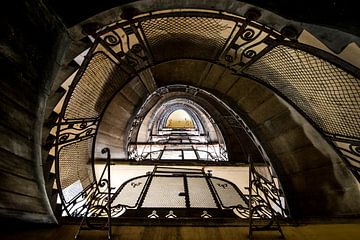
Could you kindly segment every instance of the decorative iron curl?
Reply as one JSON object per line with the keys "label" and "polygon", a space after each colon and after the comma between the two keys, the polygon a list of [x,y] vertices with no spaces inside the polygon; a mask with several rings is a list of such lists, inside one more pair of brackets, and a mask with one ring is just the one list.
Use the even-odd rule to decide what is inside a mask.
{"label": "decorative iron curl", "polygon": [[142,46],[140,44],[136,44],[132,46],[131,51],[136,54],[136,53],[140,53],[142,50]]}
{"label": "decorative iron curl", "polygon": [[[107,154],[107,161],[102,174],[97,184],[97,186],[91,196],[90,201],[86,204],[87,208],[83,219],[79,227],[77,234],[75,235],[75,239],[78,239],[83,224],[85,219],[87,227],[91,229],[100,230],[108,230],[108,239],[111,239],[112,232],[111,227],[111,215],[114,211],[111,206],[113,194],[111,191],[110,164],[111,165],[110,161],[111,157],[109,148],[104,148],[100,151],[104,154]],[[104,216],[105,215],[107,219],[106,223],[102,222],[98,222],[94,223],[90,221],[91,218]],[[106,186],[107,191],[105,192],[100,191],[99,187],[103,188]],[[107,179],[103,178],[106,170],[107,170]],[[76,216],[78,213],[76,208],[76,210]]]}
{"label": "decorative iron curl", "polygon": [[120,38],[115,34],[111,34],[113,35],[107,35],[104,39],[104,40],[108,45],[113,46],[114,46],[120,43]]}
{"label": "decorative iron curl", "polygon": [[89,129],[85,132],[85,136],[88,136],[92,134],[93,130],[94,129]]}
{"label": "decorative iron curl", "polygon": [[70,135],[69,133],[65,133],[61,135],[60,135],[59,139],[59,143],[61,143],[65,142],[69,139]]}
{"label": "decorative iron curl", "polygon": [[110,149],[106,147],[107,148],[103,148],[101,151],[102,154],[107,154],[107,157],[110,158]]}
{"label": "decorative iron curl", "polygon": [[82,122],[79,127],[81,128],[79,129],[84,129],[88,126],[88,122]]}
{"label": "decorative iron curl", "polygon": [[248,50],[244,51],[243,55],[248,58],[252,58],[256,56],[257,53],[255,53],[257,52],[251,49]]}
{"label": "decorative iron curl", "polygon": [[229,62],[230,63],[234,61],[234,60],[233,56],[232,56],[228,54],[226,55],[225,56],[225,61]]}
{"label": "decorative iron curl", "polygon": [[257,36],[256,37],[255,32],[253,29],[247,28],[249,29],[244,29],[246,30],[242,33],[240,37],[245,41],[249,41],[254,40]]}
{"label": "decorative iron curl", "polygon": [[349,147],[351,151],[354,155],[360,156],[360,144],[358,143],[354,143],[349,146]]}
{"label": "decorative iron curl", "polygon": [[101,179],[98,184],[99,186],[103,188],[103,187],[108,186],[109,182],[108,179]]}

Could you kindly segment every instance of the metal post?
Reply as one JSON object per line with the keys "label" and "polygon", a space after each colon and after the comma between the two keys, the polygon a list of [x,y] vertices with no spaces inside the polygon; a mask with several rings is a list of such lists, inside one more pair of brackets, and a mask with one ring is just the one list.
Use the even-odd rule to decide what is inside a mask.
{"label": "metal post", "polygon": [[252,214],[253,216],[252,209],[252,166],[253,168],[252,163],[250,155],[248,155],[249,169],[249,187],[248,192],[249,190],[249,199],[248,203],[249,207],[249,240],[251,240],[253,239],[252,232]]}
{"label": "metal post", "polygon": [[111,182],[110,165],[111,158],[110,153],[110,151],[108,150],[107,162],[108,172],[107,170],[108,176],[108,201],[107,205],[108,215],[108,239],[111,240],[112,236],[111,216]]}

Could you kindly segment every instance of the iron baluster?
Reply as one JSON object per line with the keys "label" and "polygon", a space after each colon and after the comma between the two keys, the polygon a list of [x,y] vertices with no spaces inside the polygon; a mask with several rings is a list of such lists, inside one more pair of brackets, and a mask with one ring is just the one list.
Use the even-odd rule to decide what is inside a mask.
{"label": "iron baluster", "polygon": [[[109,148],[105,148],[100,151],[104,154],[107,154],[107,158],[105,167],[99,180],[96,185],[88,203],[85,203],[86,211],[82,219],[78,230],[75,236],[75,240],[79,238],[81,230],[107,230],[103,228],[107,227],[108,239],[111,240],[112,238],[112,224],[111,219],[112,209],[111,205],[113,200],[111,190],[112,190],[111,185],[111,156]],[[92,217],[96,217],[100,216],[104,211],[107,217],[107,223],[104,225],[93,224],[89,218]],[[104,187],[105,185],[107,192],[102,192],[100,188]],[[104,176],[106,171],[107,173],[106,179]],[[84,223],[86,223],[86,227],[83,227]],[[105,199],[101,197],[105,195]],[[103,204],[105,200],[106,204]]]}
{"label": "iron baluster", "polygon": [[[250,156],[248,156],[249,166],[249,202],[249,231],[248,235],[250,240],[253,240],[253,231],[277,231],[281,234],[281,238],[285,238],[278,220],[280,214],[273,209],[272,203],[277,203],[272,200],[270,202],[268,189],[262,185],[269,184],[274,184],[274,182],[262,183],[261,181],[262,175],[257,172],[253,163]],[[265,220],[268,223],[255,224],[255,219]],[[253,190],[257,194],[253,197]],[[274,188],[275,192],[279,189]],[[280,207],[281,210],[281,204]]]}

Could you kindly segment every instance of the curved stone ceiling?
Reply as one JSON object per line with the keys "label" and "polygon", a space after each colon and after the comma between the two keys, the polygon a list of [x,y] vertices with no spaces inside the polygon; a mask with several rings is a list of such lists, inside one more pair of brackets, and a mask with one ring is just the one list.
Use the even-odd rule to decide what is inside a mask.
{"label": "curved stone ceiling", "polygon": [[[135,109],[140,107],[144,96],[137,95],[135,89],[139,88],[146,94],[150,94],[155,90],[153,86],[165,86],[173,84],[185,84],[205,89],[228,103],[233,111],[240,115],[259,139],[270,156],[271,161],[283,184],[285,192],[290,196],[290,204],[297,214],[310,215],[314,212],[305,209],[298,201],[299,197],[306,202],[302,194],[310,191],[295,183],[306,178],[304,159],[296,150],[307,146],[306,152],[313,151],[312,157],[318,156],[320,162],[333,168],[334,176],[329,176],[323,182],[335,188],[356,188],[353,178],[347,172],[340,181],[337,175],[346,167],[339,160],[340,155],[355,176],[359,178],[359,135],[358,130],[360,114],[357,110],[359,105],[359,89],[358,71],[353,67],[331,55],[319,50],[296,42],[275,30],[252,20],[224,12],[209,10],[185,10],[175,9],[171,11],[161,11],[134,17],[132,21],[120,20],[93,33],[94,43],[71,86],[61,113],[57,135],[56,153],[59,164],[58,168],[62,185],[66,186],[81,175],[80,180],[85,184],[93,179],[86,172],[90,151],[94,155],[96,151],[92,146],[93,138],[98,132],[108,105],[114,103],[113,99],[126,97],[125,101],[130,102],[126,111],[130,118],[134,117]],[[325,196],[323,201],[330,202],[333,196],[321,188],[321,182],[312,186],[318,191],[318,199]],[[282,114],[288,125],[282,126],[276,125],[277,131],[272,130],[273,118]],[[218,109],[226,121],[223,128],[235,124],[233,117]],[[300,177],[297,181],[295,176],[290,177],[291,169],[286,168],[300,164]],[[77,173],[68,169],[70,158],[78,164]],[[136,79],[138,87],[128,87],[131,79]],[[350,203],[343,211],[349,211],[354,208]],[[134,119],[130,119],[125,125],[130,127]],[[319,136],[321,146],[313,140]],[[292,165],[286,162],[290,158],[295,161]],[[337,196],[336,202],[342,202],[341,197]],[[116,93],[123,90],[122,97]],[[308,120],[298,120],[303,116]],[[81,154],[73,154],[80,149]],[[193,96],[200,99],[201,94]],[[303,122],[310,123],[304,127]],[[353,193],[347,192],[347,197]]]}

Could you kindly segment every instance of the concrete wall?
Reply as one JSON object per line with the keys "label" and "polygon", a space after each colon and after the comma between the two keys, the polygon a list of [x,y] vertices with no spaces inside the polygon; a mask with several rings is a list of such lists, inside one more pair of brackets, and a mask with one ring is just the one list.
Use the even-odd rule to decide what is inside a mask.
{"label": "concrete wall", "polygon": [[47,155],[46,139],[42,140],[42,134],[44,123],[44,115],[50,113],[45,111],[45,103],[50,93],[50,83],[58,67],[57,62],[63,53],[57,49],[66,46],[65,27],[54,17],[53,17],[41,1],[14,1],[2,6],[0,21],[1,30],[0,39],[0,67],[1,71],[0,80],[0,207],[0,218],[8,217],[31,221],[52,223],[56,222],[52,211],[52,207],[49,198],[52,194],[54,175],[49,173],[53,158]]}
{"label": "concrete wall", "polygon": [[103,154],[101,154],[101,149],[108,146],[111,150],[112,158],[117,159],[123,159],[127,157],[126,145],[128,134],[128,129],[137,110],[146,97],[148,93],[144,84],[142,84],[139,78],[134,78],[120,91],[115,96],[106,109],[104,113],[100,124],[96,141],[95,158],[104,158]]}

